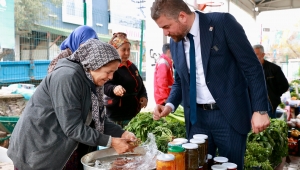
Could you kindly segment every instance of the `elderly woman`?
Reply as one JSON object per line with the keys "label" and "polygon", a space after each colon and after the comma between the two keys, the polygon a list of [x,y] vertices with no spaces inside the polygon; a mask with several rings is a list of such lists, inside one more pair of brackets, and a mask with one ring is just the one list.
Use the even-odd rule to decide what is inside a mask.
{"label": "elderly woman", "polygon": [[[98,39],[97,33],[91,27],[87,26],[79,26],[62,42],[60,46],[61,52],[57,57],[52,60],[48,68],[48,74],[50,74],[54,70],[56,65],[57,65],[58,60],[68,57],[73,53],[82,45],[88,40],[91,39]],[[96,147],[91,147],[86,145],[82,143],[80,143],[77,148],[67,162],[64,167],[63,170],[80,170],[84,169],[80,161],[81,157],[85,155],[87,153],[96,150]],[[95,127],[93,123],[89,126]]]}
{"label": "elderly woman", "polygon": [[141,109],[147,106],[147,95],[146,90],[141,77],[137,68],[129,59],[130,55],[130,47],[131,45],[128,39],[126,34],[120,32],[114,34],[109,43],[116,48],[121,58],[121,63],[118,69],[114,74],[113,79],[108,81],[104,86],[104,92],[112,101],[107,100],[107,114],[110,119],[123,127],[128,124],[129,121],[139,113]]}
{"label": "elderly woman", "polygon": [[[106,119],[102,100],[102,85],[113,77],[113,73],[117,70],[121,60],[116,50],[110,45],[91,38],[69,57],[65,59],[60,59],[54,71],[45,78],[38,87],[26,106],[12,134],[7,154],[12,160],[16,168],[20,170],[27,170],[50,169],[57,170],[62,169],[68,159],[76,148],[79,142],[91,146],[102,146],[113,147],[118,153],[122,153],[133,150],[132,146],[128,142],[136,139],[132,132],[124,131],[118,126]],[[96,129],[94,129],[89,126],[92,121],[94,122]]]}
{"label": "elderly woman", "polygon": [[98,39],[97,33],[91,27],[87,26],[79,26],[61,43],[60,48],[62,50],[60,54],[55,58],[53,59],[49,65],[48,69],[48,73],[51,73],[54,69],[59,59],[65,58],[68,57],[78,49],[80,45],[86,42],[87,40],[92,39]]}

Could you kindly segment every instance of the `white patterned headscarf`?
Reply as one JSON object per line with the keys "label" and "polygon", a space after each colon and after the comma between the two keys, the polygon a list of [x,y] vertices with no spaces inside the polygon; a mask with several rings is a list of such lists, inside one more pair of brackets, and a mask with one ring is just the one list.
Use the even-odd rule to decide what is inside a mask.
{"label": "white patterned headscarf", "polygon": [[[119,60],[121,62],[120,56],[116,50],[113,46],[96,39],[90,39],[76,50],[68,59],[71,60],[81,63],[85,71],[86,76],[94,83],[91,75],[89,71],[91,70],[93,71],[98,69],[110,62],[115,60]],[[101,114],[100,112],[99,114],[100,108],[104,107],[103,106],[103,87],[101,86],[96,86],[96,95],[92,92],[92,88],[91,90],[92,110],[92,116],[95,123],[95,129],[102,133],[104,132],[104,125],[105,113],[104,108]]]}

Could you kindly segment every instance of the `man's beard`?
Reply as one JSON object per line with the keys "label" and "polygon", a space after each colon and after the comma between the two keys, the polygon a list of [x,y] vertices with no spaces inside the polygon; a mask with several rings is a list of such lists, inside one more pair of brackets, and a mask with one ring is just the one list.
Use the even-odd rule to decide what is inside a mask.
{"label": "man's beard", "polygon": [[176,35],[170,35],[171,38],[176,42],[178,42],[184,39],[184,38],[187,34],[188,32],[188,28],[182,24],[180,22],[179,25],[179,30],[183,33]]}

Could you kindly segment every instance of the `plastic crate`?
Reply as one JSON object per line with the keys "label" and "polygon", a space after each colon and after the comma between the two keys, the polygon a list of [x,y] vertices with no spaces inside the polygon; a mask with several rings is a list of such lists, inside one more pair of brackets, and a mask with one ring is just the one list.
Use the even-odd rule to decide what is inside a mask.
{"label": "plastic crate", "polygon": [[50,63],[50,60],[37,60],[33,61],[8,61],[0,62],[0,84],[10,83],[23,82],[33,80],[42,80],[47,74],[47,69]]}
{"label": "plastic crate", "polygon": [[0,116],[0,131],[3,131],[8,133],[12,133],[13,130],[16,124],[19,119],[19,117],[12,117]]}

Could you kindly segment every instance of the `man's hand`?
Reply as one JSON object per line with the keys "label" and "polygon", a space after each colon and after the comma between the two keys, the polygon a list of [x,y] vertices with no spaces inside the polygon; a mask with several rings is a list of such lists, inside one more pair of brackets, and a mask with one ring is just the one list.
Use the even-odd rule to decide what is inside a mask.
{"label": "man's hand", "polygon": [[117,85],[119,86],[114,87],[113,91],[116,96],[118,96],[122,97],[126,91],[121,85]]}
{"label": "man's hand", "polygon": [[115,149],[118,154],[121,154],[127,152],[133,152],[133,150],[135,147],[135,146],[130,144],[130,142],[129,144],[130,140],[122,138],[116,138],[112,137],[111,147]]}
{"label": "man's hand", "polygon": [[132,132],[126,131],[122,134],[121,138],[126,139],[133,142],[137,140],[136,136],[132,133]]}
{"label": "man's hand", "polygon": [[254,133],[258,133],[264,131],[270,124],[270,120],[268,114],[261,115],[260,113],[256,112],[254,112],[252,118],[251,122],[252,124],[252,130]]}
{"label": "man's hand", "polygon": [[169,106],[157,105],[156,106],[153,113],[153,118],[154,120],[158,120],[162,117],[165,117],[169,115],[172,110],[173,109]]}
{"label": "man's hand", "polygon": [[148,102],[147,98],[143,97],[141,97],[139,101],[140,101],[141,107],[141,108],[145,108],[146,107]]}

